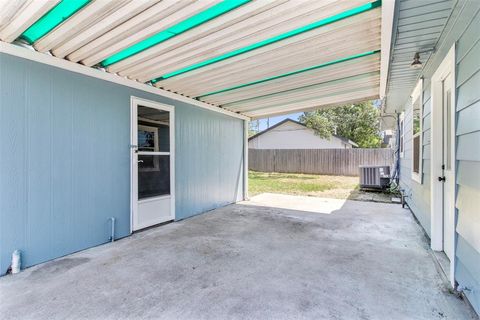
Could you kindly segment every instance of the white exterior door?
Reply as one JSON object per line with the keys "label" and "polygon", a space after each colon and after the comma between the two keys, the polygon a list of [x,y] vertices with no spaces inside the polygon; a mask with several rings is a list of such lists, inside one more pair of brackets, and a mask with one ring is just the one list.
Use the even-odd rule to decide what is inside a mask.
{"label": "white exterior door", "polygon": [[455,194],[456,190],[455,175],[456,164],[455,159],[455,115],[455,68],[456,64],[455,53],[455,45],[453,45],[431,78],[431,132],[430,136],[431,142],[431,231],[431,248],[436,251],[443,251],[450,260],[449,277],[451,285],[455,287]]}
{"label": "white exterior door", "polygon": [[454,243],[452,237],[454,225],[450,222],[453,221],[455,204],[454,203],[455,184],[454,165],[455,158],[454,153],[455,134],[454,130],[455,112],[451,102],[452,93],[454,89],[452,86],[451,72],[443,81],[443,134],[443,176],[438,179],[443,181],[443,249],[446,255],[451,259],[452,259]]}
{"label": "white exterior door", "polygon": [[132,97],[131,150],[131,193],[132,208],[131,229],[133,231],[141,229],[174,219],[174,160],[173,147],[174,135],[173,124],[174,112],[173,107],[139,99]]}

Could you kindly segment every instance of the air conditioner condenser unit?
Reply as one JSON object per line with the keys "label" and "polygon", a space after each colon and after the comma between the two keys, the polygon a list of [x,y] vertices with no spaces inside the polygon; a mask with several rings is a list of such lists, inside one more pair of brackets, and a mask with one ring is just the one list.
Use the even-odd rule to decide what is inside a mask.
{"label": "air conditioner condenser unit", "polygon": [[390,182],[390,166],[360,166],[360,189],[385,189],[389,186]]}

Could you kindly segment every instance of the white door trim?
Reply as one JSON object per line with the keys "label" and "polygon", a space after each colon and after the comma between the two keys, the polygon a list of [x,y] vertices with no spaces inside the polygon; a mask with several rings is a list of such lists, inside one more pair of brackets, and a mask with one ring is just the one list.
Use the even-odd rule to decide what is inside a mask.
{"label": "white door trim", "polygon": [[[456,152],[456,141],[455,137],[456,127],[456,112],[455,61],[455,43],[431,78],[431,88],[432,92],[431,101],[432,105],[431,112],[431,248],[435,251],[443,251],[443,193],[442,182],[437,181],[443,174],[442,168],[443,162],[443,108],[442,104],[443,98],[442,82],[450,73],[452,81],[451,85],[453,89],[451,94],[452,124],[451,132],[452,138],[452,146],[451,151],[455,156]],[[450,270],[449,279],[453,288],[455,285],[455,234],[455,218],[456,214],[453,214],[449,222],[453,227],[451,234],[447,235],[452,238],[450,251],[453,255],[450,259]],[[452,170],[455,177],[444,183],[449,183],[453,184],[452,200],[453,212],[456,212],[455,205],[456,183],[456,161],[452,161]]]}
{"label": "white door trim", "polygon": [[[169,112],[170,122],[169,128],[170,142],[170,197],[170,214],[171,220],[175,220],[175,116],[174,112],[175,110],[174,106],[168,105],[132,96],[131,97],[131,112],[130,127],[131,137],[130,141],[131,145],[130,152],[130,181],[131,185],[130,200],[130,233],[133,233],[133,223],[134,215],[138,208],[138,188],[137,175],[138,165],[136,160],[135,147],[137,143],[137,132],[131,128],[137,123],[137,120],[138,105],[157,109],[167,111]],[[155,152],[159,154],[163,152]]]}

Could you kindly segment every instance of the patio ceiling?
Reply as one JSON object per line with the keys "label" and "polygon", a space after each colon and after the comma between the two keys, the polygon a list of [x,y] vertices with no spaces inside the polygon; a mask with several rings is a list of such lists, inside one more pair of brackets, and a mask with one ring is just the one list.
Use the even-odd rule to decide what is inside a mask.
{"label": "patio ceiling", "polygon": [[417,69],[410,67],[415,53],[420,53],[420,59],[424,66],[429,64],[440,38],[442,34],[455,2],[454,0],[425,0],[421,1],[397,0],[397,5],[394,23],[395,32],[393,36],[391,53],[385,103],[385,112],[391,114],[402,111],[419,79],[420,74],[425,71],[421,68]]}
{"label": "patio ceiling", "polygon": [[308,1],[286,0],[204,0],[200,1],[186,0],[49,0],[39,1],[17,0],[0,2],[0,39],[5,42],[23,41],[32,45],[35,50],[91,67],[101,68],[110,73],[144,83],[254,118],[306,110],[332,105],[378,98],[380,83],[381,0],[312,0]]}

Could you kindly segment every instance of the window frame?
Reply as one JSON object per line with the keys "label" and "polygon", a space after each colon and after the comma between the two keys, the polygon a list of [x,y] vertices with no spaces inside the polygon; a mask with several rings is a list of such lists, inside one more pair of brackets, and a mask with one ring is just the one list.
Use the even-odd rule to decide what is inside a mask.
{"label": "window frame", "polygon": [[[411,122],[412,130],[411,147],[412,151],[411,164],[411,179],[421,184],[423,183],[422,179],[423,173],[423,77],[418,82],[411,94],[412,110],[412,118]],[[414,105],[417,100],[420,100],[419,113],[420,126],[418,134],[414,134],[414,124],[415,126],[414,117]],[[415,152],[414,145],[414,141],[417,136],[419,138],[418,159],[418,172],[414,171]]]}

